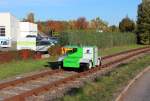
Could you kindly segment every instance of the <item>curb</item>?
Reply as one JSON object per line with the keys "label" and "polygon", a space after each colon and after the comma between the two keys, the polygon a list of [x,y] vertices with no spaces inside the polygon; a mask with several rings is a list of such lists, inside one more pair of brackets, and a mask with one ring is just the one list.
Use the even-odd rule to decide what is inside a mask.
{"label": "curb", "polygon": [[133,78],[125,88],[119,95],[116,99],[115,101],[122,101],[123,96],[126,94],[129,89],[136,81],[137,80],[143,75],[144,75],[144,73],[150,70],[150,66],[149,66],[146,68],[141,72],[134,78]]}

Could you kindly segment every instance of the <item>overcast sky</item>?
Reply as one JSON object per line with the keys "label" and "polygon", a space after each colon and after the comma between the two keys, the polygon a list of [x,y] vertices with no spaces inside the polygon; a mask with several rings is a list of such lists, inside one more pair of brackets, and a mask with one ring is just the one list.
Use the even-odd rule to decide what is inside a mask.
{"label": "overcast sky", "polygon": [[141,0],[0,0],[0,12],[10,12],[18,18],[21,19],[26,16],[29,12],[33,12],[35,14],[36,20],[46,20],[50,19],[59,20],[67,20],[76,19],[79,17],[85,17],[89,20],[90,20],[96,17],[99,17],[104,20],[108,22],[110,25],[115,24],[117,25],[122,18],[128,15],[131,19],[136,20],[137,14],[137,7],[139,3],[140,5]]}

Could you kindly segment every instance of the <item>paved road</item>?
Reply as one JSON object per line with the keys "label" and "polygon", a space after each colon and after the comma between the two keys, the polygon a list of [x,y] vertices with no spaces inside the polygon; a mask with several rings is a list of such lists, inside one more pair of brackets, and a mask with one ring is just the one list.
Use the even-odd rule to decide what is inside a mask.
{"label": "paved road", "polygon": [[150,101],[150,69],[149,71],[145,73],[141,78],[140,76],[140,79],[135,82],[130,88],[125,96],[124,96],[122,101]]}

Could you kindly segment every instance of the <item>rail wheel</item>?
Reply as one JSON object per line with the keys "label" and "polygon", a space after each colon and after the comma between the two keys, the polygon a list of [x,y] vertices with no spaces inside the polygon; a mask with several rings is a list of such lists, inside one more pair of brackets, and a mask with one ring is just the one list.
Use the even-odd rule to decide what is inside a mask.
{"label": "rail wheel", "polygon": [[94,64],[90,61],[87,65],[87,69],[91,69],[93,65]]}
{"label": "rail wheel", "polygon": [[100,58],[97,60],[98,62],[97,66],[101,66],[102,64],[102,62]]}

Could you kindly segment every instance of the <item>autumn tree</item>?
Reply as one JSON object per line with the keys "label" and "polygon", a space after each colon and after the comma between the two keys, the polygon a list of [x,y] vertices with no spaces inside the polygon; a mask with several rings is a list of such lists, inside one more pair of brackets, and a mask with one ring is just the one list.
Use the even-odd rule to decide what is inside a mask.
{"label": "autumn tree", "polygon": [[63,26],[62,32],[63,31],[70,29],[69,25],[69,21],[61,21],[61,22]]}
{"label": "autumn tree", "polygon": [[80,19],[79,17],[75,23],[75,25],[76,29],[80,30],[83,29],[87,29],[88,27],[88,22],[85,17],[80,17]]}
{"label": "autumn tree", "polygon": [[135,29],[135,25],[134,21],[133,21],[128,17],[124,17],[126,18],[123,18],[121,22],[119,24],[119,28],[121,32],[133,32]]}
{"label": "autumn tree", "polygon": [[52,21],[47,21],[46,24],[48,28],[54,32],[59,32],[64,30],[64,27],[63,22],[59,21],[54,21],[50,20]]}
{"label": "autumn tree", "polygon": [[75,29],[76,29],[76,21],[75,20],[72,20],[68,21],[68,29],[72,30]]}
{"label": "autumn tree", "polygon": [[104,21],[98,17],[96,18],[92,20],[91,19],[91,24],[90,28],[93,29],[99,30],[106,31],[106,30],[108,26],[107,22]]}
{"label": "autumn tree", "polygon": [[137,33],[139,41],[138,39],[138,41],[143,44],[149,44],[150,46],[150,0],[143,0],[143,1],[138,7],[138,12],[137,27]]}
{"label": "autumn tree", "polygon": [[68,23],[65,21],[61,21],[47,20],[49,21],[38,22],[38,27],[39,31],[44,32],[46,34],[50,35],[57,34],[63,31],[68,28]]}
{"label": "autumn tree", "polygon": [[38,31],[40,32],[47,33],[46,26],[47,25],[43,22],[39,21],[37,22],[38,26]]}

